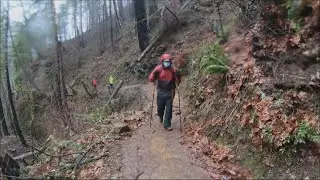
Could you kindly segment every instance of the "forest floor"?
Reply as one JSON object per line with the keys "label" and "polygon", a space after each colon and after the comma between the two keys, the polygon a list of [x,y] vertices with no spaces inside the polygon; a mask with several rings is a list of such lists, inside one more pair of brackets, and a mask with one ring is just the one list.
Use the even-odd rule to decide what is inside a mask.
{"label": "forest floor", "polygon": [[[123,161],[123,178],[128,179],[137,179],[138,177],[142,179],[209,179],[211,174],[201,167],[201,162],[195,158],[187,147],[183,145],[182,134],[179,129],[179,115],[174,115],[177,110],[178,103],[178,95],[175,96],[174,105],[175,106],[173,114],[172,125],[173,131],[168,132],[164,129],[162,124],[158,121],[158,117],[154,115],[153,116],[152,126],[150,127],[148,123],[138,129],[128,141],[123,142],[123,154],[124,152]],[[143,88],[147,95],[149,95],[148,100],[149,102],[153,101],[151,96],[152,92],[152,84],[144,85]],[[153,109],[153,112],[156,112],[156,104]],[[150,117],[147,117],[147,122]],[[182,109],[184,109],[183,105]]]}
{"label": "forest floor", "polygon": [[[141,111],[136,111],[128,109],[125,112],[114,114],[110,118],[97,123],[93,123],[84,133],[78,134],[63,142],[54,140],[52,141],[47,150],[48,151],[54,150],[54,156],[41,155],[38,162],[32,166],[28,167],[28,177],[41,177],[45,176],[64,177],[75,177],[83,179],[89,178],[110,179],[115,178],[138,179],[213,179],[233,177],[233,175],[229,176],[231,172],[235,173],[229,165],[230,170],[221,171],[216,168],[225,162],[208,163],[203,159],[204,155],[203,153],[198,154],[196,145],[187,138],[187,132],[180,131],[180,119],[176,112],[178,112],[178,94],[176,94],[174,101],[172,125],[173,131],[166,131],[160,123],[156,114],[156,102],[154,102],[152,124],[150,128],[150,115],[153,84],[141,84],[143,85],[124,86],[125,91],[129,91],[139,86],[143,92],[141,97],[143,106]],[[185,101],[181,100],[182,120],[185,120],[187,105]],[[224,156],[225,151],[221,151],[221,148],[216,148],[215,154],[219,156]]]}

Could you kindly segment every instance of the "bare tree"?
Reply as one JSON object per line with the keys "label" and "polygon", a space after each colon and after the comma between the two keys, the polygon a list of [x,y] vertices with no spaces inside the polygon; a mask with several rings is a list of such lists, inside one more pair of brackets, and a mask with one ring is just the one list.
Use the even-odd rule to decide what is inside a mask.
{"label": "bare tree", "polygon": [[110,37],[112,48],[113,48],[114,46],[113,41],[114,43],[113,36],[113,28],[112,13],[112,2],[111,1],[113,0],[109,0],[109,14],[110,28]]}
{"label": "bare tree", "polygon": [[73,24],[74,28],[75,36],[76,37],[79,35],[77,31],[78,27],[77,29],[77,7],[78,5],[77,0],[72,0],[71,4],[72,2],[73,14]]}
{"label": "bare tree", "polygon": [[119,1],[118,2],[118,7],[119,11],[120,21],[124,21],[124,12],[123,1],[121,0]]}
{"label": "bare tree", "polygon": [[116,7],[118,7],[115,0],[113,0],[113,4],[115,13],[116,25],[116,32],[118,35],[119,32],[120,27],[121,29],[121,22],[118,15],[118,8]]}
{"label": "bare tree", "polygon": [[81,35],[80,40],[80,47],[84,48],[85,46],[84,40],[83,29],[83,0],[81,0],[79,1],[80,5],[80,31]]}
{"label": "bare tree", "polygon": [[146,17],[146,13],[145,4],[144,0],[136,0],[135,2],[134,0],[135,13],[137,25],[138,34],[139,46],[141,51],[143,51],[148,46],[149,42],[148,30]]}
{"label": "bare tree", "polygon": [[9,102],[11,109],[13,117],[13,124],[16,132],[22,144],[26,147],[27,147],[27,144],[25,139],[22,133],[22,131],[20,127],[19,122],[17,118],[17,114],[15,108],[12,95],[12,90],[10,81],[9,70],[9,66],[8,47],[8,38],[10,22],[9,19],[9,9],[10,7],[9,0],[7,0],[7,11],[5,27],[4,52],[5,70],[7,87],[8,89],[8,96]]}

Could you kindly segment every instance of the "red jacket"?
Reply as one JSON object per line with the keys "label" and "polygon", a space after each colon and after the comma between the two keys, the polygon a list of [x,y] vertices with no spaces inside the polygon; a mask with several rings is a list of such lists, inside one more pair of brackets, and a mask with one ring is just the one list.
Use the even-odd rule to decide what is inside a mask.
{"label": "red jacket", "polygon": [[97,86],[97,82],[95,78],[92,82],[93,86],[97,87],[95,86]]}
{"label": "red jacket", "polygon": [[150,82],[154,82],[156,80],[158,81],[157,85],[157,89],[163,90],[166,91],[170,91],[176,88],[176,83],[180,83],[180,76],[176,68],[173,67],[166,69],[163,68],[162,65],[157,65],[154,70],[150,73],[149,78],[148,78]]}

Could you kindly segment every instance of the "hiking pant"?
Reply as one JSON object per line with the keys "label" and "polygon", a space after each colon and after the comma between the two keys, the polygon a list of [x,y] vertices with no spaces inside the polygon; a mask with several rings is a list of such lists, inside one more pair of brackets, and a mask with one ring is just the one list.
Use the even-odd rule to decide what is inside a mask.
{"label": "hiking pant", "polygon": [[158,115],[162,121],[163,119],[164,121],[164,127],[167,128],[171,127],[172,114],[173,98],[173,92],[171,91],[164,91],[158,90],[157,93],[157,107]]}
{"label": "hiking pant", "polygon": [[113,92],[114,87],[113,84],[109,84],[108,86],[108,90],[110,94],[110,96]]}

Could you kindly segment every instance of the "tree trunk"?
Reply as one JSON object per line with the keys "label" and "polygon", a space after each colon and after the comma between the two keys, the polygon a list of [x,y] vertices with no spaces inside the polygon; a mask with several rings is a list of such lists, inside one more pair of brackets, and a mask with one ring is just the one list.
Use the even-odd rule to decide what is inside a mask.
{"label": "tree trunk", "polygon": [[[6,136],[10,135],[9,130],[8,132],[8,127],[5,120],[4,116],[3,107],[2,109],[2,104],[0,104],[0,114],[1,128],[0,128],[4,136]],[[1,103],[1,98],[0,101]]]}
{"label": "tree trunk", "polygon": [[121,23],[119,19],[117,7],[116,1],[114,0],[113,0],[113,4],[115,13],[116,24],[117,28],[116,27],[116,32],[118,35],[119,30],[121,27]]}
{"label": "tree trunk", "polygon": [[8,36],[10,23],[9,20],[9,9],[10,5],[9,4],[9,0],[7,0],[7,14],[5,28],[5,37],[4,41],[6,42],[4,44],[5,48],[4,46],[5,53],[4,51],[5,67],[6,79],[8,91],[9,104],[10,104],[11,109],[13,117],[13,124],[19,138],[22,144],[26,147],[27,147],[27,144],[23,135],[18,121],[16,112],[13,100],[9,73],[9,66],[8,47]]}
{"label": "tree trunk", "polygon": [[75,37],[76,37],[80,34],[77,34],[77,18],[76,14],[77,10],[77,0],[73,0],[72,2],[73,8],[73,19],[74,27]]}
{"label": "tree trunk", "polygon": [[135,9],[135,13],[137,25],[138,35],[139,45],[141,52],[148,46],[149,42],[148,30],[146,17],[146,13],[144,0],[136,0],[135,2],[134,0]]}
{"label": "tree trunk", "polygon": [[83,4],[82,0],[80,0],[80,32],[81,34],[80,47],[84,48],[85,47],[84,44],[83,27],[83,18],[82,11],[83,13],[82,7],[83,9]]}
{"label": "tree trunk", "polygon": [[215,3],[219,17],[220,26],[221,32],[221,36],[224,37],[224,33],[222,19],[221,13],[220,9],[221,1],[219,1],[215,0]]}
{"label": "tree trunk", "polygon": [[119,6],[118,10],[119,8],[119,13],[120,19],[123,23],[124,19],[125,21],[124,16],[124,9],[122,0],[118,1],[118,8]]}
{"label": "tree trunk", "polygon": [[1,73],[1,87],[0,92],[2,109],[4,114],[4,120],[5,120],[8,127],[9,133],[12,134],[17,134],[14,127],[12,117],[11,109],[7,99],[7,88],[5,83],[6,81],[5,76],[6,78],[5,72]]}
{"label": "tree trunk", "polygon": [[60,111],[64,109],[66,104],[66,98],[65,94],[67,94],[66,89],[63,71],[62,53],[61,48],[61,42],[59,42],[58,38],[57,33],[56,14],[54,5],[53,0],[51,0],[51,17],[54,33],[54,38],[56,46],[56,60],[57,58],[56,65],[56,86],[56,90],[55,92],[57,96],[57,100],[58,108]]}
{"label": "tree trunk", "polygon": [[[100,50],[100,51],[101,56],[104,52],[105,47],[104,40],[104,26],[103,22],[105,21],[101,20],[100,21],[99,26],[99,30],[100,42],[99,40],[100,44],[99,46]],[[99,19],[101,18],[99,15]],[[104,12],[103,15],[104,17]]]}
{"label": "tree trunk", "polygon": [[154,16],[155,14],[156,10],[157,12],[157,4],[155,0],[149,0],[148,3],[148,27],[149,31],[153,29],[157,23],[157,18],[156,20]]}
{"label": "tree trunk", "polygon": [[110,36],[111,40],[112,50],[114,48],[114,44],[112,43],[114,42],[113,37],[113,28],[112,13],[112,2],[111,1],[113,0],[110,0],[109,3],[109,14],[110,28]]}

